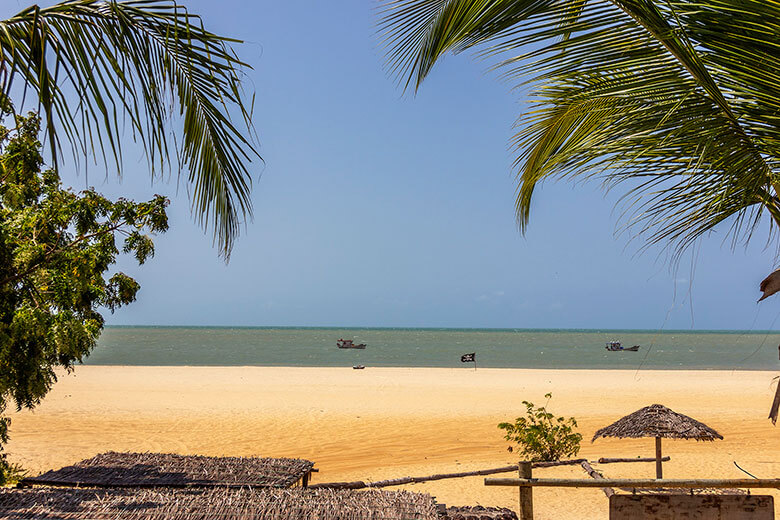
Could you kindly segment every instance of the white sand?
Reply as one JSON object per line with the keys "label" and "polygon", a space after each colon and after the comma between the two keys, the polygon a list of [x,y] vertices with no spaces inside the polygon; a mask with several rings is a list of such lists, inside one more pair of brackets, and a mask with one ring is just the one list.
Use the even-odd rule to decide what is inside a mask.
{"label": "white sand", "polygon": [[[9,458],[36,472],[65,465],[106,450],[175,452],[185,454],[300,457],[314,461],[320,470],[313,482],[382,479],[503,466],[516,462],[496,424],[522,414],[524,399],[543,405],[545,392],[554,393],[549,408],[557,415],[576,416],[585,439],[580,456],[596,459],[601,456],[653,456],[653,439],[589,441],[595,430],[645,405],[659,403],[702,421],[722,433],[724,442],[664,441],[664,452],[673,458],[663,466],[667,477],[745,478],[732,461],[763,478],[780,475],[780,432],[766,418],[773,394],[772,372],[561,370],[395,368],[370,368],[360,371],[345,368],[209,367],[115,367],[81,366],[71,375],[64,375],[38,409],[13,414]],[[538,519],[607,518],[607,500],[600,490],[536,489],[535,504]],[[484,487],[482,476],[406,486],[411,490],[430,493],[449,505],[478,504],[517,508],[517,488]],[[613,464],[600,467],[610,477],[654,477],[654,464]],[[580,467],[536,470],[538,476],[587,477]]]}

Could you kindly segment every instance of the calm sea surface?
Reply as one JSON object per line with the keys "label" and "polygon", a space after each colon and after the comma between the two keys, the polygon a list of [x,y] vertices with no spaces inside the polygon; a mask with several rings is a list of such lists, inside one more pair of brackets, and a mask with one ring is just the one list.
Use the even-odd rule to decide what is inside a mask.
{"label": "calm sea surface", "polygon": [[[773,370],[779,368],[778,351],[780,332],[774,331],[684,331],[475,329],[274,328],[171,327],[107,327],[86,364],[97,365],[324,366],[351,366],[359,363],[368,366],[467,367],[459,361],[462,354],[476,352],[477,367],[527,368],[710,369]],[[624,346],[641,345],[639,352],[607,352],[604,347],[609,340],[621,340]],[[367,344],[366,350],[346,350],[335,347],[339,337]]]}

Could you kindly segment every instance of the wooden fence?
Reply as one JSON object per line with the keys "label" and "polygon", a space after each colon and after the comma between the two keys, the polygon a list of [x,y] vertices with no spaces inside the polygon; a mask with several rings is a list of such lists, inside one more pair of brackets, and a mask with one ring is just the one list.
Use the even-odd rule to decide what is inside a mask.
{"label": "wooden fence", "polygon": [[532,467],[530,462],[521,462],[519,466],[519,478],[486,478],[484,482],[486,486],[513,486],[519,488],[519,508],[521,515],[520,520],[533,520],[533,487],[600,488],[659,489],[675,488],[692,489],[709,488],[713,489],[734,488],[770,488],[780,489],[780,479],[619,479],[594,477],[593,479],[546,478],[542,479],[532,477]]}
{"label": "wooden fence", "polygon": [[[519,468],[518,464],[503,467],[463,472],[439,474],[424,476],[413,476],[377,481],[359,481],[319,483],[308,486],[313,489],[327,488],[334,489],[355,489],[387,487],[445,479],[479,476],[501,473],[517,472]],[[533,468],[546,468],[559,466],[580,464],[587,461],[586,459],[570,459],[570,460],[535,462],[531,463]],[[631,459],[631,462],[633,462],[641,459]]]}

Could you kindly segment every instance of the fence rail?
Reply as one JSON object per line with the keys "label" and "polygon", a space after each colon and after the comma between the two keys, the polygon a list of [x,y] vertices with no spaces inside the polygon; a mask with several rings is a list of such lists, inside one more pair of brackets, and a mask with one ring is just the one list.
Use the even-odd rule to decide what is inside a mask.
{"label": "fence rail", "polygon": [[575,478],[485,478],[485,486],[547,487],[593,487],[597,488],[608,487],[658,489],[669,488],[775,488],[780,489],[780,479],[775,478],[763,479],[740,478],[722,479],[686,479],[664,478],[660,479],[648,478],[606,478],[602,480],[594,480]]}
{"label": "fence rail", "polygon": [[545,487],[601,488],[606,487],[656,489],[669,488],[775,488],[780,489],[780,479],[618,479],[608,478],[596,480],[589,479],[539,478],[485,478],[485,486]]}
{"label": "fence rail", "polygon": [[486,486],[510,486],[517,487],[519,491],[519,502],[520,520],[533,520],[533,487],[599,488],[603,489],[611,501],[615,491],[611,488],[632,489],[667,489],[671,488],[684,489],[747,488],[773,488],[780,489],[780,479],[648,479],[604,478],[586,462],[582,463],[582,467],[593,479],[549,478],[532,478],[532,464],[526,460],[518,465],[520,478],[485,478],[484,482]]}

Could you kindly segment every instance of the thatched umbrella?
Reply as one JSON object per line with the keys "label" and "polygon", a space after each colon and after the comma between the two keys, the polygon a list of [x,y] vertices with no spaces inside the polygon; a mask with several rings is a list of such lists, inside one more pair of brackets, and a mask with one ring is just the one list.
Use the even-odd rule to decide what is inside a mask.
{"label": "thatched umbrella", "polygon": [[656,449],[656,478],[662,479],[662,465],[661,438],[694,439],[698,441],[711,441],[723,438],[718,432],[704,424],[685,415],[677,413],[664,406],[657,404],[653,404],[624,417],[612,424],[597,431],[592,440],[593,441],[600,437],[634,438],[655,437]]}

